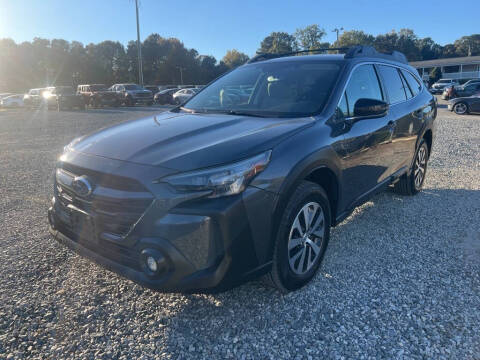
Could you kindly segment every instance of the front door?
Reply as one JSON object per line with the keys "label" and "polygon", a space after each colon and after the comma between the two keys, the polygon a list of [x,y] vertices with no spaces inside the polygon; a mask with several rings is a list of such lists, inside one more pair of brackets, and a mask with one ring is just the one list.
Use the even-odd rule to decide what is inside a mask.
{"label": "front door", "polygon": [[349,81],[340,103],[339,110],[346,118],[345,122],[344,139],[342,143],[342,162],[345,205],[348,208],[353,206],[392,174],[392,138],[394,119],[389,111],[385,116],[368,118],[355,116],[354,110],[355,102],[360,99],[372,99],[384,101],[386,100],[381,87],[375,67],[371,64],[366,64],[358,67],[354,70]]}

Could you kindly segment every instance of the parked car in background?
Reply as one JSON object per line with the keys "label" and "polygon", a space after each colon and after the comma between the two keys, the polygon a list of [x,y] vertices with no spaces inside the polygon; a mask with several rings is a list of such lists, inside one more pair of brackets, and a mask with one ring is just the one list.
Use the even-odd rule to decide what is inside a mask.
{"label": "parked car in background", "polygon": [[24,95],[22,94],[16,94],[14,95],[10,95],[5,97],[0,100],[0,106],[6,108],[14,108],[21,107],[25,106],[23,101]]}
{"label": "parked car in background", "polygon": [[448,109],[455,112],[457,114],[462,115],[470,113],[480,113],[480,92],[476,94],[468,97],[460,97],[450,100],[448,104]]}
{"label": "parked car in background", "polygon": [[154,98],[154,102],[157,104],[175,104],[175,102],[173,98],[173,94],[177,92],[180,89],[176,88],[169,88],[171,89],[166,89],[162,90],[155,94]]}
{"label": "parked car in background", "polygon": [[158,86],[154,85],[146,85],[143,87],[147,90],[151,91],[153,95],[157,94],[160,91]]}
{"label": "parked car in background", "polygon": [[454,79],[440,79],[431,86],[430,92],[434,94],[440,94],[444,92],[445,87],[451,86],[455,86],[460,85],[458,81]]}
{"label": "parked car in background", "polygon": [[145,89],[139,85],[135,84],[115,84],[108,89],[115,92],[120,102],[126,106],[133,106],[137,104],[149,105],[153,105],[153,95],[151,91]]}
{"label": "parked car in background", "polygon": [[120,100],[119,100],[116,92],[108,90],[107,86],[103,84],[87,84],[85,85],[77,85],[77,91],[81,96],[82,94],[85,104],[95,108],[102,106],[120,106]]}
{"label": "parked car in background", "polygon": [[59,86],[47,88],[47,91],[43,93],[43,97],[44,97],[47,103],[48,108],[54,108],[59,111],[63,110],[76,108],[84,110],[86,106],[84,99],[82,95],[77,93],[72,86]]}
{"label": "parked car in background", "polygon": [[[468,97],[472,95],[476,94],[480,92],[480,82],[468,82],[463,85],[458,86],[454,86],[453,93],[453,98],[460,97]],[[451,91],[448,90],[452,87],[446,87],[443,92],[442,95],[442,99],[447,100],[451,99],[452,98]]]}
{"label": "parked car in background", "polygon": [[461,85],[459,86],[464,86],[464,87],[474,83],[480,83],[480,79],[471,79],[467,81]]}
{"label": "parked car in background", "polygon": [[4,98],[15,94],[12,93],[0,93],[0,100]]}
{"label": "parked car in background", "polygon": [[[329,242],[330,228],[340,223],[375,194],[391,186],[398,194],[415,195],[422,189],[434,140],[434,124],[437,112],[435,97],[426,90],[415,70],[401,53],[380,54],[370,47],[357,46],[342,54],[294,56],[267,54],[258,55],[210,84],[180,107],[154,116],[120,124],[74,140],[67,146],[56,164],[52,204],[48,212],[51,233],[57,240],[100,264],[149,288],[168,291],[223,290],[251,277],[266,274],[271,283],[283,292],[299,289],[314,277],[321,263]],[[250,89],[250,97],[222,98],[222,89]]]}
{"label": "parked car in background", "polygon": [[185,102],[191,98],[195,95],[201,90],[197,88],[186,88],[180,90],[176,92],[172,95],[173,102],[176,104],[181,104]]}
{"label": "parked car in background", "polygon": [[24,106],[28,108],[37,108],[42,106],[46,104],[45,102],[45,98],[43,96],[44,93],[48,91],[46,88],[36,88],[34,89],[30,89],[27,94],[24,95]]}

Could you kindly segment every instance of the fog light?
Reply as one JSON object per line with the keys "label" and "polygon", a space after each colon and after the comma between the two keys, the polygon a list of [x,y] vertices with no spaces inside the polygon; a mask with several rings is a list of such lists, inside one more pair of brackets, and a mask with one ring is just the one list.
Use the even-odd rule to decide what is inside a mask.
{"label": "fog light", "polygon": [[152,256],[148,256],[146,260],[147,266],[150,271],[155,272],[158,270],[158,266],[157,262]]}
{"label": "fog light", "polygon": [[145,249],[141,251],[140,259],[140,263],[141,267],[145,274],[152,277],[156,277],[160,276],[166,272],[167,268],[167,263],[166,259],[159,250],[155,249]]}

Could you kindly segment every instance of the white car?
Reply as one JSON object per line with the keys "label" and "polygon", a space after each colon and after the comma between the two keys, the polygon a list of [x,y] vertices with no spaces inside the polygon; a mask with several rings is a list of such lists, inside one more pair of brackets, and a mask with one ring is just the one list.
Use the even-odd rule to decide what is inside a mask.
{"label": "white car", "polygon": [[12,108],[23,107],[24,105],[23,99],[24,95],[22,94],[17,94],[15,95],[10,95],[0,100],[0,105],[3,107],[8,108],[6,107]]}
{"label": "white car", "polygon": [[430,90],[430,92],[435,93],[433,94],[442,93],[443,91],[446,87],[457,86],[459,85],[459,82],[457,80],[453,79],[440,79],[432,85],[432,87]]}
{"label": "white car", "polygon": [[172,95],[173,101],[177,104],[181,104],[185,102],[195,95],[201,89],[195,88],[185,88],[187,89],[182,89],[178,91]]}

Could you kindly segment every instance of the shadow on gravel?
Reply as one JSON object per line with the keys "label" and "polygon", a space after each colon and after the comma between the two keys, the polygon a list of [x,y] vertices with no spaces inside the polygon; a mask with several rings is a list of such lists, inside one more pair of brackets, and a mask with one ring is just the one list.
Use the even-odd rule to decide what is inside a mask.
{"label": "shadow on gravel", "polygon": [[[392,306],[405,318],[414,308],[422,314],[423,298],[434,298],[427,311],[436,315],[441,323],[444,310],[435,306],[458,306],[458,299],[450,299],[437,282],[446,281],[446,272],[452,272],[450,260],[457,253],[451,249],[458,249],[459,254],[465,251],[465,259],[475,257],[476,265],[480,264],[480,235],[478,228],[466,229],[456,226],[456,217],[475,218],[472,212],[479,213],[480,191],[459,189],[426,189],[415,197],[400,196],[390,191],[379,194],[354,212],[351,216],[332,230],[332,238],[323,264],[316,278],[307,286],[293,293],[283,296],[273,289],[265,287],[260,281],[254,281],[220,294],[208,295],[184,295],[185,299],[172,316],[164,320],[167,325],[165,343],[167,353],[178,354],[180,336],[195,348],[205,348],[217,343],[248,337],[244,332],[256,334],[260,333],[286,339],[306,331],[312,326],[323,329],[324,333],[315,335],[321,339],[330,333],[338,331],[339,323],[354,323],[360,330],[367,323],[376,325],[376,320],[370,317],[371,312]],[[397,331],[394,318],[382,314],[390,324],[392,334]],[[345,319],[339,309],[355,313],[356,319]],[[451,216],[445,220],[442,216],[447,209]],[[362,308],[364,313],[357,313],[352,307]],[[462,261],[458,263],[460,269],[466,264]]]}

